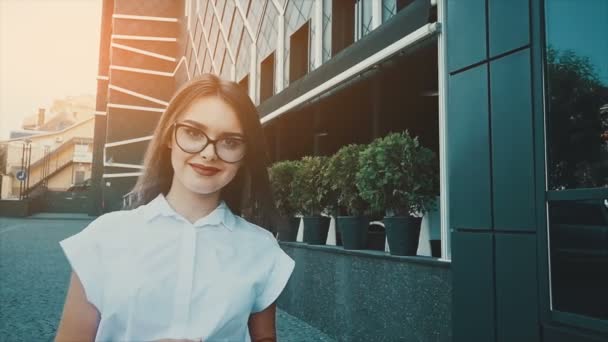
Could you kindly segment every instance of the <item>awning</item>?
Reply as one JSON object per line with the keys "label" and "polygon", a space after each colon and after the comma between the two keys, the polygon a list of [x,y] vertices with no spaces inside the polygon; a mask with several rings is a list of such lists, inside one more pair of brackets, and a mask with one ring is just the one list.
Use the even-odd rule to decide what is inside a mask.
{"label": "awning", "polygon": [[344,82],[371,67],[375,64],[391,57],[402,49],[414,44],[438,31],[439,27],[437,23],[429,23],[431,11],[430,0],[416,0],[399,12],[388,21],[336,55],[316,69],[299,79],[290,83],[289,87],[269,98],[257,107],[263,124],[295,108]]}

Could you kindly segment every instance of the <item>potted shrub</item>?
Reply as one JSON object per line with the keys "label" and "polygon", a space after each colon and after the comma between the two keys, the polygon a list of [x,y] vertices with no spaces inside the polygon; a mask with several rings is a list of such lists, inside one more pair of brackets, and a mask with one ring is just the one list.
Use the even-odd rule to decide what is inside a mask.
{"label": "potted shrub", "polygon": [[330,218],[320,214],[327,208],[327,191],[326,184],[323,179],[328,157],[316,156],[305,156],[300,161],[293,180],[291,196],[295,209],[303,214],[304,232],[303,241],[312,244],[325,244],[329,228]]}
{"label": "potted shrub", "polygon": [[300,218],[295,216],[297,212],[295,208],[291,197],[292,189],[292,185],[297,168],[298,170],[299,161],[284,160],[273,164],[269,168],[269,173],[270,183],[273,195],[274,204],[279,216],[278,238],[283,241],[296,241]]}
{"label": "potted shrub", "polygon": [[325,178],[330,194],[335,194],[329,198],[334,198],[336,207],[345,208],[346,216],[336,215],[336,226],[339,227],[342,243],[344,249],[365,249],[367,246],[367,240],[369,221],[369,217],[365,216],[368,206],[367,202],[361,198],[359,191],[356,185],[356,174],[359,167],[359,154],[365,147],[361,145],[352,144],[343,147],[330,158],[327,165]]}
{"label": "potted shrub", "polygon": [[362,197],[369,203],[372,210],[382,210],[385,214],[383,220],[385,227],[391,254],[398,255],[416,255],[421,219],[413,217],[410,214],[426,212],[434,207],[439,185],[437,161],[434,152],[420,145],[417,137],[413,138],[406,132],[393,133],[381,138],[376,139],[361,152],[359,162],[360,167],[356,176],[356,182]]}

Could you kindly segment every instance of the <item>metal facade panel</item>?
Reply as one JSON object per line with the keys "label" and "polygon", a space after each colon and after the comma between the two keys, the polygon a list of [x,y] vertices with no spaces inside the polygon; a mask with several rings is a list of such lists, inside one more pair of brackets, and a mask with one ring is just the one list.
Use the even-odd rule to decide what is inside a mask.
{"label": "metal facade panel", "polygon": [[486,34],[486,0],[470,0],[468,1],[447,1],[447,57],[448,71],[452,72],[482,61],[487,58]]}
{"label": "metal facade panel", "polygon": [[490,162],[490,140],[489,131],[487,66],[485,64],[449,77],[448,83],[449,91],[447,125],[448,144],[450,149],[448,160],[450,215],[451,227],[488,230],[492,228]]}
{"label": "metal facade panel", "polygon": [[489,43],[490,57],[492,57],[530,44],[530,21],[529,0],[489,0],[488,5]]}
{"label": "metal facade panel", "polygon": [[499,230],[517,230],[536,231],[535,217],[534,170],[533,140],[530,56],[529,48],[491,62],[490,66],[491,102],[493,197],[494,229]]}
{"label": "metal facade panel", "polygon": [[496,256],[496,279],[497,323],[497,341],[504,342],[514,341],[523,342],[534,342],[540,340],[540,330],[538,312],[537,270],[535,261],[537,251],[535,234],[495,234],[496,244],[495,248]]}
{"label": "metal facade panel", "polygon": [[495,322],[494,318],[495,304],[493,250],[492,233],[453,232],[452,237],[452,254],[453,258],[452,265],[453,301],[452,313],[453,329],[453,341],[495,341]]}

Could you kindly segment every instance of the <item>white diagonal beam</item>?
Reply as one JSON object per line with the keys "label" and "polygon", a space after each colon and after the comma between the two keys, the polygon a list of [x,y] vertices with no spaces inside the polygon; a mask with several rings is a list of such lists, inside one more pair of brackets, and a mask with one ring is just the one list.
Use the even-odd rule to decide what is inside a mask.
{"label": "white diagonal beam", "polygon": [[256,42],[256,38],[255,34],[247,20],[246,14],[242,6],[238,0],[235,0],[235,4],[239,13],[240,14],[247,32],[254,43]]}
{"label": "white diagonal beam", "polygon": [[149,96],[140,93],[124,88],[123,88],[110,84],[108,88],[122,93],[140,98],[149,101],[166,106],[168,106],[168,102]]}
{"label": "white diagonal beam", "polygon": [[215,16],[218,23],[219,23],[219,27],[220,33],[222,37],[230,58],[233,63],[235,62],[235,57],[232,51],[222,24],[221,18],[220,18],[215,5],[213,1],[210,2],[210,3],[212,7],[214,15]]}
{"label": "white diagonal beam", "polygon": [[205,41],[205,48],[208,52],[205,52],[211,56],[211,63],[212,69],[215,73],[216,72],[216,68],[214,59],[210,52],[209,47],[210,49],[208,36],[206,30],[204,26],[204,23],[200,16],[200,14],[201,13],[197,14],[201,27],[203,37]]}
{"label": "white diagonal beam", "polygon": [[176,62],[176,59],[169,56],[164,55],[145,50],[131,47],[131,46],[115,43],[110,43],[112,47],[132,52],[137,53],[148,56],[172,62]]}
{"label": "white diagonal beam", "polygon": [[284,7],[279,4],[278,0],[272,0],[273,5],[280,15],[284,15],[285,9]]}
{"label": "white diagonal beam", "polygon": [[188,35],[189,35],[192,48],[195,58],[195,63],[199,71],[199,74],[202,73],[202,70],[199,63],[198,52],[196,48],[196,45],[193,38],[191,30],[188,30]]}

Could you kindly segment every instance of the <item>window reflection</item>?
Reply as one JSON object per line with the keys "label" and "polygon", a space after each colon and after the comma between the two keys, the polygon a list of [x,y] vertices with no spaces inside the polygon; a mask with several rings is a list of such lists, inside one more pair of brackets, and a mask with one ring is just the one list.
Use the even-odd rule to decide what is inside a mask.
{"label": "window reflection", "polygon": [[553,306],[554,310],[569,312],[608,320],[608,210],[603,199],[579,201],[561,201],[551,203],[549,207],[551,272]]}
{"label": "window reflection", "polygon": [[546,35],[547,45],[546,52],[547,106],[547,137],[548,175],[549,189],[554,190],[600,187],[608,186],[608,43],[605,34],[608,30],[608,1],[598,0],[573,1],[569,0],[547,0],[545,4],[546,8]]}

